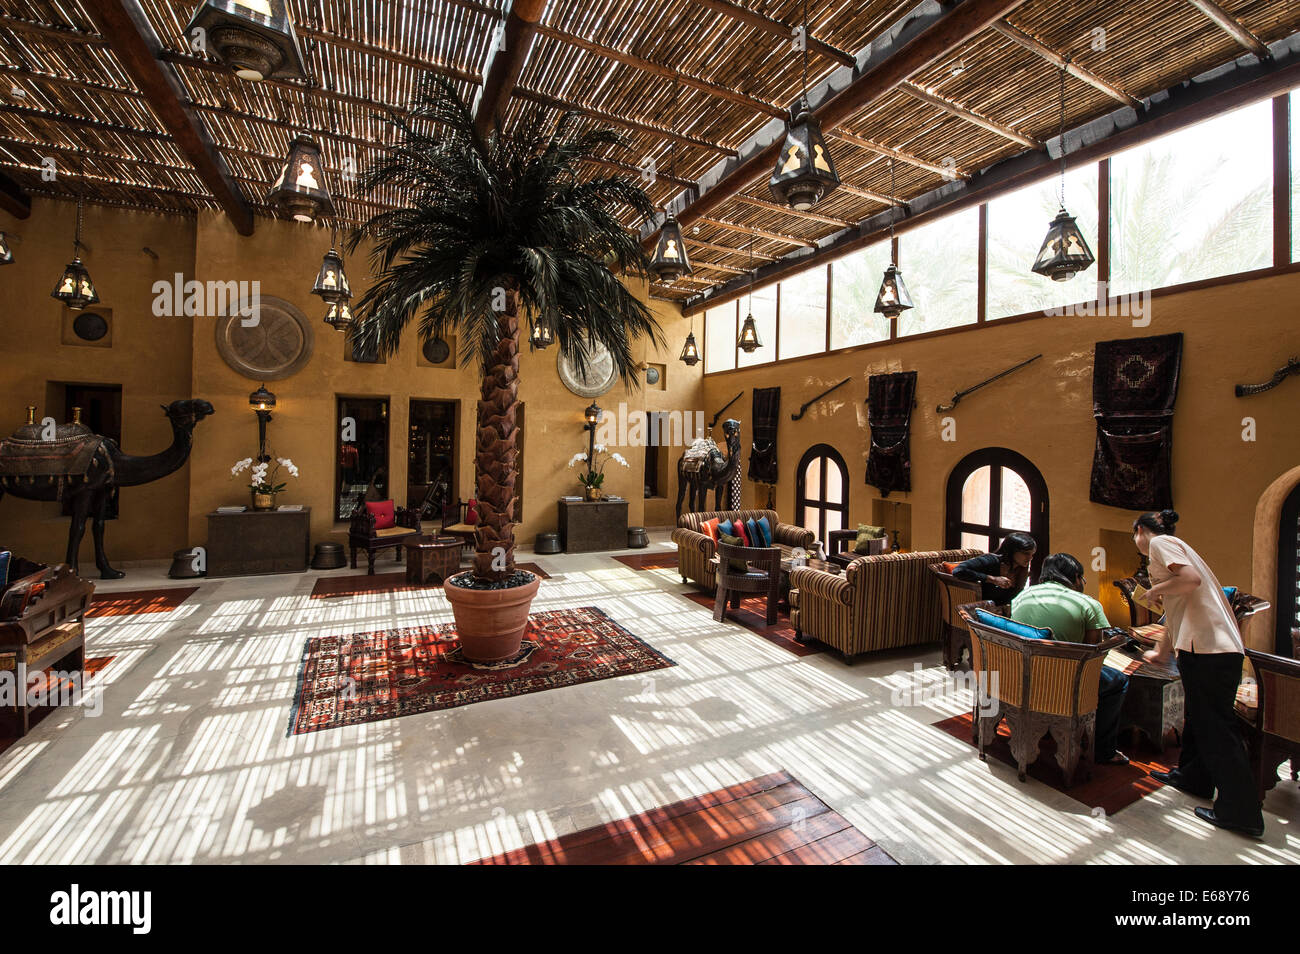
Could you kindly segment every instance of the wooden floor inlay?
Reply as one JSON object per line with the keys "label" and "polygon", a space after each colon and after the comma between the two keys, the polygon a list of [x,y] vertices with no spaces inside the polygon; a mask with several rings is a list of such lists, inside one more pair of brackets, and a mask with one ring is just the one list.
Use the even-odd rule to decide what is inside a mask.
{"label": "wooden floor inlay", "polygon": [[897,864],[894,859],[786,772],[781,771],[630,817],[475,862],[481,864],[617,865],[628,864]]}

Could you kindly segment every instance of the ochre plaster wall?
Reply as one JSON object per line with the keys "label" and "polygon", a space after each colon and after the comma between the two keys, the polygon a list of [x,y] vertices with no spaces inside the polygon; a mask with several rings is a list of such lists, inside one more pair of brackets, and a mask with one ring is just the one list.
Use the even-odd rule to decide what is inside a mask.
{"label": "ochre plaster wall", "polygon": [[[948,476],[961,457],[980,448],[999,445],[1023,454],[1041,470],[1050,491],[1050,549],[1072,552],[1088,565],[1104,531],[1128,532],[1135,514],[1087,500],[1095,433],[1091,389],[1094,344],[1099,340],[1184,332],[1184,353],[1173,438],[1173,494],[1183,519],[1178,532],[1200,550],[1224,583],[1251,586],[1257,501],[1273,481],[1300,463],[1300,434],[1294,423],[1300,384],[1291,381],[1263,395],[1239,399],[1232,393],[1234,384],[1263,380],[1300,349],[1300,326],[1294,321],[1300,274],[1292,273],[1154,297],[1150,326],[1135,329],[1128,318],[1042,318],[830,356],[823,356],[704,377],[705,409],[719,406],[744,387],[742,420],[747,420],[753,387],[781,384],[783,409],[779,437],[781,467],[776,506],[784,519],[794,522],[795,469],[804,450],[821,441],[837,447],[849,465],[851,522],[872,522],[872,503],[880,494],[865,483],[867,377],[874,373],[904,370],[918,371],[918,399],[911,440],[913,492],[896,497],[911,505],[912,549],[936,548],[944,543],[944,499]],[[943,441],[936,405],[950,401],[952,394],[1041,351],[1043,359],[965,399],[951,415],[956,424],[955,441]],[[854,380],[793,423],[786,412],[847,375]],[[1243,417],[1254,417],[1257,440],[1243,442]],[[1266,646],[1269,636],[1262,625],[1251,631],[1251,642]],[[1088,592],[1098,595],[1099,572],[1089,572]],[[745,503],[757,501],[756,486],[745,482]],[[1128,563],[1134,555],[1127,549],[1116,558]],[[747,457],[751,431],[742,432]]]}

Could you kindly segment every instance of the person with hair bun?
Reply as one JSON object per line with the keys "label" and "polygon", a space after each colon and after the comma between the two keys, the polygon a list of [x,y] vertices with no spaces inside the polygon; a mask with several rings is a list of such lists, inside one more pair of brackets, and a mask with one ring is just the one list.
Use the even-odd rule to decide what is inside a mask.
{"label": "person with hair bun", "polygon": [[1244,659],[1244,647],[1237,623],[1223,588],[1204,560],[1184,541],[1173,534],[1179,515],[1173,510],[1142,514],[1133,524],[1134,541],[1141,554],[1148,556],[1152,585],[1147,595],[1161,605],[1165,614],[1165,639],[1145,654],[1146,661],[1165,665],[1175,650],[1185,698],[1185,722],[1179,766],[1171,772],[1151,771],[1150,776],[1198,798],[1214,799],[1213,808],[1195,807],[1194,815],[1211,824],[1255,838],[1263,837],[1263,816],[1244,743],[1238,734],[1234,704]]}

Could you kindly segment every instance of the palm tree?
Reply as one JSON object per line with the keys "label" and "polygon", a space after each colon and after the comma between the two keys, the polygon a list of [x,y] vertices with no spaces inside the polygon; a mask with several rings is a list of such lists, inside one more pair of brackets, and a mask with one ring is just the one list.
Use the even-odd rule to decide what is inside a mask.
{"label": "palm tree", "polygon": [[417,319],[422,340],[458,332],[464,358],[477,357],[482,376],[476,444],[477,495],[481,512],[473,573],[478,581],[505,581],[513,572],[520,320],[526,313],[530,328],[545,321],[559,347],[581,367],[591,342],[605,345],[624,381],[635,387],[637,366],[630,345],[645,334],[662,344],[660,325],[614,272],[644,277],[648,263],[637,234],[624,228],[615,213],[629,208],[644,219],[654,214],[651,202],[639,185],[621,176],[582,180],[582,163],[620,143],[620,136],[606,128],[579,129],[573,113],[557,117],[540,107],[527,108],[507,136],[498,122],[486,137],[477,133],[472,112],[448,80],[427,76],[407,117],[392,117],[399,142],[361,177],[365,191],[397,189],[412,198],[408,206],[376,214],[350,237],[353,252],[367,235],[374,241],[370,264],[376,280],[356,304],[353,340],[384,355],[395,354],[406,326]]}

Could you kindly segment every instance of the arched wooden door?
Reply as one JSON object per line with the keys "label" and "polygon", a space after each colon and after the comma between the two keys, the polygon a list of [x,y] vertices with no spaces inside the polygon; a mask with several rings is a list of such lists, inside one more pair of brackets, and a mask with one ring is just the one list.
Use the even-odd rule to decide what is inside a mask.
{"label": "arched wooden door", "polygon": [[1006,448],[990,447],[969,454],[954,467],[947,484],[945,545],[949,548],[975,547],[990,552],[1012,531],[1029,532],[1039,544],[1031,570],[1031,579],[1037,578],[1043,560],[1050,552],[1050,515],[1047,485],[1040,472],[1027,458]]}
{"label": "arched wooden door", "polygon": [[1274,650],[1276,654],[1289,658],[1295,650],[1291,633],[1300,627],[1300,484],[1289,493],[1282,507],[1278,536],[1277,582],[1274,596],[1275,642]]}
{"label": "arched wooden door", "polygon": [[796,489],[796,518],[800,526],[812,530],[827,548],[829,531],[847,528],[849,508],[848,499],[849,485],[846,462],[836,449],[827,444],[818,444],[808,449],[801,459],[797,470]]}

